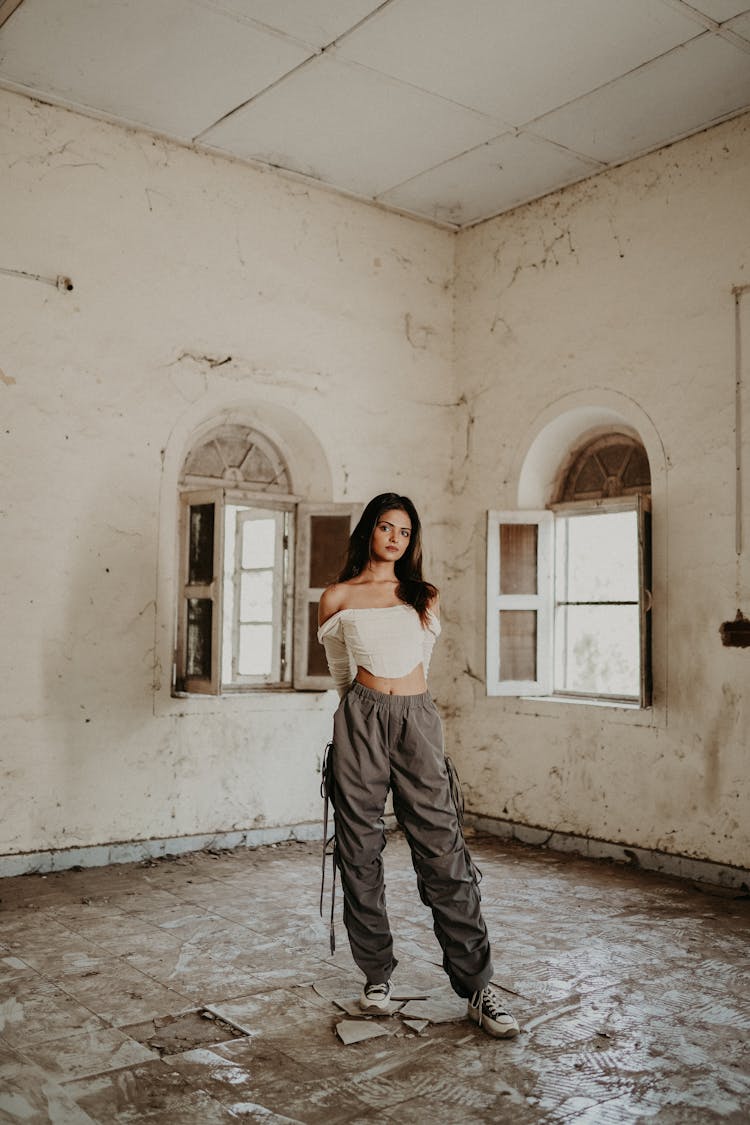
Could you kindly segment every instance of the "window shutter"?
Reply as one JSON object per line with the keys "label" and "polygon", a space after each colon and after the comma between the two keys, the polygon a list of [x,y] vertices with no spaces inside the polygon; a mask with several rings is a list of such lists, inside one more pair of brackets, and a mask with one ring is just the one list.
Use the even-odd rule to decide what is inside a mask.
{"label": "window shutter", "polygon": [[487,694],[492,696],[546,694],[552,691],[553,566],[552,549],[553,514],[548,511],[490,512],[488,516],[487,555],[487,663],[486,672]]}
{"label": "window shutter", "polygon": [[652,543],[650,498],[640,494],[638,501],[639,593],[640,629],[640,656],[641,674],[640,707],[651,707],[652,699]]}
{"label": "window shutter", "polygon": [[222,489],[204,490],[181,494],[180,543],[180,600],[177,625],[176,690],[216,695],[220,692],[221,674],[223,495]]}
{"label": "window shutter", "polygon": [[317,640],[318,605],[324,589],[335,580],[343,565],[351,532],[362,510],[360,505],[330,504],[302,504],[298,505],[294,627],[294,665],[293,684],[296,689],[326,690],[334,686],[328,671],[324,650]]}

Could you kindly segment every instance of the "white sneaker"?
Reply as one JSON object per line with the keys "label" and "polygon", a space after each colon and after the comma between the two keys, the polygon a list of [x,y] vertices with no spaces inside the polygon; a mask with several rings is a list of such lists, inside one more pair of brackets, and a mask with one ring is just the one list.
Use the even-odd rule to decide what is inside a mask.
{"label": "white sneaker", "polygon": [[388,1012],[391,999],[391,980],[385,982],[373,983],[366,983],[359,1001],[360,1009],[365,1012],[378,1013]]}
{"label": "white sneaker", "polygon": [[475,1022],[493,1037],[502,1038],[512,1038],[519,1034],[519,1026],[516,1020],[508,1010],[497,990],[492,985],[488,985],[482,990],[474,993],[468,1001],[468,1017]]}

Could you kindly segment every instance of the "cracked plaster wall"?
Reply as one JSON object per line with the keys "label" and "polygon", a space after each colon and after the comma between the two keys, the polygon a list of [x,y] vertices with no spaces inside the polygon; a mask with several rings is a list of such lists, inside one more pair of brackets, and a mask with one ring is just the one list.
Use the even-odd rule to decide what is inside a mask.
{"label": "cracked plaster wall", "polygon": [[[730,863],[748,863],[746,651],[722,649],[717,630],[750,596],[746,564],[739,578],[733,551],[732,285],[747,281],[749,125],[743,118],[457,236],[282,179],[3,93],[0,97],[3,268],[47,278],[72,277],[72,292],[0,272],[1,521],[6,580],[0,593],[3,635],[10,644],[2,686],[1,854],[137,839],[223,832],[318,819],[318,756],[329,734],[333,697],[313,694],[172,705],[164,685],[164,641],[155,643],[158,528],[165,525],[166,467],[177,436],[234,404],[300,416],[326,455],[333,499],[364,499],[385,486],[409,489],[427,517],[427,571],[443,589],[445,637],[435,652],[431,681],[473,813]],[[579,706],[487,699],[484,693],[484,511],[518,504],[518,470],[540,420],[568,395],[579,404],[598,395],[629,402],[663,443],[664,467],[657,535],[660,656],[653,720]]]}
{"label": "cracked plaster wall", "polygon": [[[451,701],[449,732],[472,812],[529,825],[744,866],[750,862],[748,650],[722,648],[718,627],[750,604],[750,417],[745,406],[745,554],[739,565],[734,551],[734,308],[731,287],[750,282],[750,118],[743,117],[461,234],[457,254],[457,362],[464,405],[456,440],[452,509],[457,533],[454,561],[448,569],[449,644],[456,673],[442,691]],[[655,700],[653,712],[642,716],[582,705],[489,699],[484,695],[484,511],[518,507],[519,470],[541,420],[587,402],[616,408],[648,432],[654,454]],[[743,311],[746,386],[750,378],[750,293]]]}
{"label": "cracked plaster wall", "polygon": [[[141,133],[125,130],[0,92],[0,269],[0,288],[1,531],[4,575],[0,604],[5,653],[1,708],[0,854],[319,821],[321,815],[318,768],[334,705],[333,693],[169,703],[169,645],[156,630],[158,528],[173,519],[175,498],[167,473],[175,439],[234,405],[251,414],[298,417],[322,450],[329,469],[310,482],[303,457],[293,458],[294,485],[316,500],[362,500],[383,489],[409,489],[426,512],[436,512],[448,486],[452,368],[452,289],[455,239],[448,233],[232,162],[199,155]],[[429,545],[431,568],[439,576],[445,535],[438,523]],[[72,292],[22,275],[72,278]]]}

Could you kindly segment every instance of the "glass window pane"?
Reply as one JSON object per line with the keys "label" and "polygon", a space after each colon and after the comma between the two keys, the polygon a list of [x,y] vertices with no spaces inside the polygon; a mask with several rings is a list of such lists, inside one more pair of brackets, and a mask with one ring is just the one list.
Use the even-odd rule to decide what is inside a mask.
{"label": "glass window pane", "polygon": [[556,524],[556,577],[558,601],[638,601],[638,534],[637,513],[633,511],[614,513],[602,513],[584,516],[558,517]]}
{"label": "glass window pane", "polygon": [[276,519],[270,516],[262,518],[244,520],[242,527],[242,549],[241,564],[244,569],[255,569],[273,567],[275,558],[276,536]]}
{"label": "glass window pane", "polygon": [[221,480],[225,467],[219,450],[213,441],[209,441],[190,454],[186,462],[185,469],[187,473]]}
{"label": "glass window pane", "polygon": [[499,612],[500,648],[500,681],[537,681],[537,615],[535,610],[504,610]]}
{"label": "glass window pane", "polygon": [[196,678],[211,679],[212,637],[212,600],[189,598],[187,606],[187,629],[186,676]]}
{"label": "glass window pane", "polygon": [[240,625],[239,630],[239,662],[238,671],[240,675],[265,676],[270,675],[272,670],[273,629],[271,625]]}
{"label": "glass window pane", "polygon": [[559,606],[556,611],[555,628],[555,687],[560,690],[594,694],[640,697],[640,659],[639,610],[637,606],[595,606]]}
{"label": "glass window pane", "polygon": [[195,585],[209,584],[213,578],[214,526],[214,515],[215,507],[213,503],[190,506],[189,519],[188,583]]}
{"label": "glass window pane", "polygon": [[310,521],[310,587],[314,589],[324,588],[334,581],[343,566],[347,551],[350,532],[350,519],[348,515],[312,515]]}
{"label": "glass window pane", "polygon": [[238,463],[240,470],[245,481],[256,485],[260,485],[273,483],[278,474],[278,470],[272,465],[266,453],[254,444],[247,453],[242,461]]}
{"label": "glass window pane", "polygon": [[317,639],[318,602],[313,602],[309,604],[308,617],[308,661],[307,674],[311,676],[327,676],[329,673],[324,649]]}
{"label": "glass window pane", "polygon": [[271,622],[273,617],[274,572],[271,570],[243,572],[240,579],[240,622]]}
{"label": "glass window pane", "polygon": [[499,528],[500,542],[500,594],[529,594],[533,595],[537,593],[537,551],[538,529],[537,524],[501,524]]}

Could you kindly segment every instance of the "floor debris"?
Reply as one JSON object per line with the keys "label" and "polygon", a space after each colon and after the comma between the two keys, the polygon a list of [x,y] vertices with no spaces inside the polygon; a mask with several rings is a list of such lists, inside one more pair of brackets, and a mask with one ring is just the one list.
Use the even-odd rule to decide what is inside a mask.
{"label": "floor debris", "polygon": [[402,1009],[402,1016],[426,1020],[433,1024],[438,1024],[466,1019],[466,1001],[461,999],[451,992],[447,995],[434,995],[423,1001],[409,1001]]}
{"label": "floor debris", "polygon": [[348,1045],[381,1036],[389,1035],[388,1030],[380,1023],[376,1023],[363,1020],[343,1020],[336,1025],[336,1032],[344,1044]]}
{"label": "floor debris", "polygon": [[392,981],[397,1012],[386,1018],[365,1017],[357,1008],[363,980],[343,940],[333,957],[318,915],[319,846],[303,843],[59,873],[0,880],[0,1120],[62,1125],[229,1125],[238,1119],[282,1125],[485,1125],[622,1125],[652,1121],[665,1125],[731,1125],[747,1121],[750,1102],[750,986],[747,972],[750,902],[641,870],[472,837],[472,852],[484,871],[482,907],[493,944],[495,975],[523,1029],[515,1041],[495,1041],[465,1018],[466,1003],[453,995],[442,971],[429,913],[420,903],[408,849],[401,833],[389,833],[385,858],[389,909],[399,962]]}

